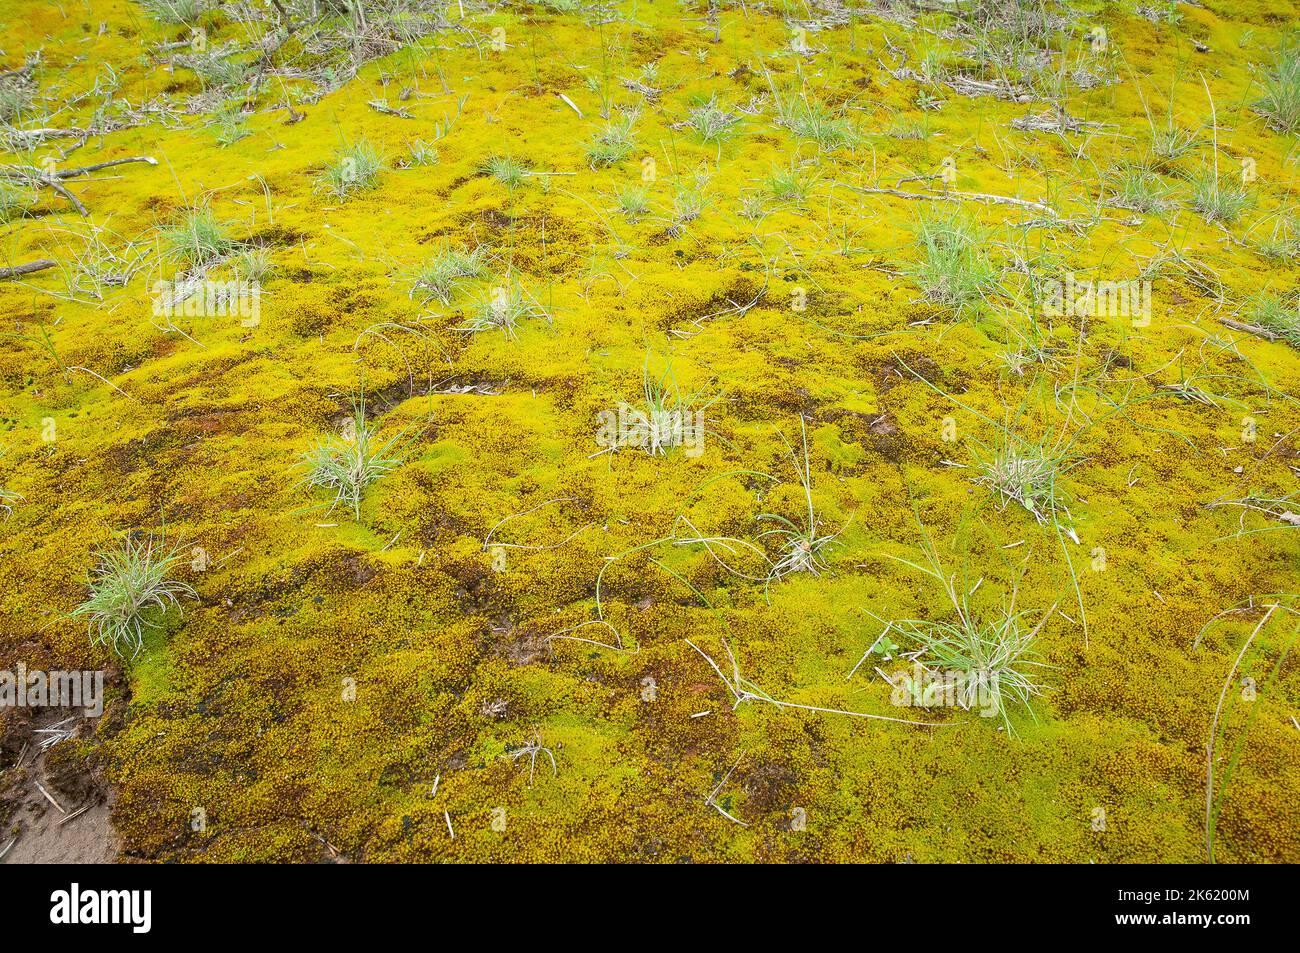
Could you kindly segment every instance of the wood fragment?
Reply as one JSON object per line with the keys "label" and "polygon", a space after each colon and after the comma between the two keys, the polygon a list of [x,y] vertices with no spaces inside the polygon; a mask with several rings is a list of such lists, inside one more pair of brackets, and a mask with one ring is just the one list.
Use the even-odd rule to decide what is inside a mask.
{"label": "wood fragment", "polygon": [[1219,317],[1217,320],[1222,324],[1230,328],[1252,334],[1271,341],[1275,341],[1281,339],[1282,335],[1276,332],[1257,326],[1225,317]]}
{"label": "wood fragment", "polygon": [[47,259],[39,259],[20,265],[0,268],[0,280],[7,280],[51,268],[56,267],[57,262]]}
{"label": "wood fragment", "polygon": [[1045,213],[1053,218],[1059,217],[1055,209],[1041,202],[988,193],[980,193],[949,191],[914,192],[897,189],[856,186],[844,186],[852,191],[861,193],[886,195],[911,200],[948,201],[973,201],[985,204],[1002,204],[1031,209]]}
{"label": "wood fragment", "polygon": [[42,795],[63,814],[67,814],[67,812],[51,794],[38,782],[33,782]]}

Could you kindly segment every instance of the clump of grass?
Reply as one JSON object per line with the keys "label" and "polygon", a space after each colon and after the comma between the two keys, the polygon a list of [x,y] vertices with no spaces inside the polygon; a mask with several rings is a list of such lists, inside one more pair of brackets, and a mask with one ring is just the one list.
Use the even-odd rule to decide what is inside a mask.
{"label": "clump of grass", "polygon": [[[124,240],[100,226],[90,228],[84,233],[72,233],[85,240],[81,248],[71,247],[60,259],[59,265],[68,297],[74,300],[89,301],[104,300],[104,289],[125,287],[134,275],[144,265],[147,253],[140,243]],[[111,243],[110,238],[118,239]]]}
{"label": "clump of grass", "polygon": [[1197,133],[1177,127],[1171,123],[1162,129],[1151,128],[1150,163],[1154,171],[1167,171],[1173,168],[1176,163],[1199,148],[1201,140]]}
{"label": "clump of grass", "polygon": [[409,165],[420,166],[425,166],[437,164],[440,158],[439,150],[432,144],[422,139],[417,139],[407,145],[410,154]]}
{"label": "clump of grass", "polygon": [[627,426],[606,434],[606,449],[596,453],[615,452],[625,447],[639,448],[650,455],[665,455],[675,448],[686,446],[689,454],[701,452],[704,436],[703,413],[717,398],[705,400],[699,392],[683,393],[678,383],[670,360],[666,362],[663,372],[657,376],[651,372],[651,354],[647,352],[642,371],[642,399],[638,404],[621,406],[634,412],[627,415]]}
{"label": "clump of grass", "polygon": [[983,236],[975,225],[955,212],[948,216],[923,216],[917,221],[916,234],[923,251],[923,259],[911,269],[911,274],[920,285],[927,299],[963,313],[977,305],[996,285],[998,272],[983,250]]}
{"label": "clump of grass", "polygon": [[435,298],[444,304],[449,304],[457,284],[466,279],[482,277],[486,269],[486,255],[479,246],[469,251],[444,247],[419,267],[413,276],[410,294],[412,298],[418,293],[422,295],[421,304]]}
{"label": "clump of grass", "polygon": [[33,103],[33,94],[30,86],[18,80],[0,80],[0,123],[8,124],[17,122],[23,118],[31,108]]}
{"label": "clump of grass", "polygon": [[962,582],[959,590],[959,574],[947,572],[929,535],[923,533],[923,563],[918,563],[896,557],[889,557],[938,581],[955,616],[952,620],[912,619],[890,621],[890,628],[915,644],[936,667],[961,674],[955,701],[965,710],[980,709],[982,714],[1000,714],[1007,732],[1014,733],[1008,715],[1009,702],[1017,703],[1033,716],[1031,699],[1044,691],[1036,670],[1048,667],[1037,659],[1034,643],[1056,606],[1049,608],[1031,628],[1027,623],[1029,612],[1016,609],[1019,581],[1014,585],[1007,605],[987,619],[976,612],[971,603],[973,589]]}
{"label": "clump of grass", "polygon": [[525,320],[539,318],[549,321],[549,314],[522,286],[516,279],[495,287],[488,296],[481,298],[472,309],[469,321],[458,329],[470,333],[499,330],[509,339],[516,339],[518,326]]}
{"label": "clump of grass", "polygon": [[928,119],[924,116],[919,117],[901,116],[894,121],[886,132],[888,136],[901,140],[924,140],[930,137],[930,129]]}
{"label": "clump of grass", "polygon": [[1295,347],[1300,347],[1300,310],[1293,302],[1289,303],[1270,293],[1260,293],[1249,302],[1245,310],[1246,321],[1251,324],[1272,333]]}
{"label": "clump of grass", "polygon": [[741,117],[724,109],[718,105],[716,97],[711,97],[708,101],[690,108],[687,113],[686,124],[695,136],[703,143],[718,146],[735,136],[740,130]]}
{"label": "clump of grass", "polygon": [[1267,260],[1277,262],[1290,260],[1300,255],[1300,237],[1297,237],[1294,222],[1280,217],[1274,224],[1272,229],[1266,236],[1255,240],[1254,245],[1255,251]]}
{"label": "clump of grass", "polygon": [[851,146],[857,141],[857,133],[846,119],[838,116],[819,100],[809,97],[806,92],[783,98],[773,92],[778,115],[777,123],[799,138],[816,142],[821,150],[830,151]]}
{"label": "clump of grass", "polygon": [[615,197],[618,209],[628,220],[635,221],[645,216],[649,211],[649,189],[639,186],[630,186],[620,190]]}
{"label": "clump of grass", "polygon": [[1208,169],[1192,178],[1191,207],[1211,224],[1230,224],[1238,220],[1249,204],[1250,196],[1244,185],[1233,180],[1220,178],[1214,171]]}
{"label": "clump of grass", "polygon": [[198,77],[205,90],[232,87],[245,83],[249,77],[250,68],[247,64],[228,55],[217,53],[189,59],[186,63]]}
{"label": "clump of grass", "polygon": [[805,421],[801,414],[802,464],[785,436],[781,435],[797,471],[806,501],[806,515],[797,522],[777,514],[768,513],[760,514],[759,521],[771,521],[775,526],[759,534],[760,538],[774,536],[778,541],[777,557],[772,565],[768,581],[801,572],[819,575],[830,568],[825,559],[826,552],[836,541],[844,527],[832,534],[820,534],[818,530],[819,523],[811,495],[811,472]]}
{"label": "clump of grass", "polygon": [[274,264],[272,260],[270,250],[262,246],[251,246],[241,250],[234,255],[231,262],[232,267],[239,279],[247,282],[260,284],[270,276],[274,269]]}
{"label": "clump of grass", "polygon": [[378,439],[378,427],[366,418],[364,393],[354,404],[354,411],[344,435],[319,441],[317,446],[303,455],[308,472],[306,482],[310,487],[325,489],[334,495],[327,508],[332,511],[341,504],[350,509],[355,520],[360,521],[364,491],[403,462],[396,452],[401,433],[381,444]]}
{"label": "clump of grass", "polygon": [[1264,97],[1255,103],[1255,108],[1268,119],[1268,124],[1274,129],[1285,134],[1300,134],[1300,42],[1293,40],[1279,48],[1269,69],[1265,71],[1263,78]]}
{"label": "clump of grass", "polygon": [[384,158],[365,138],[351,144],[346,144],[337,151],[335,161],[321,173],[326,190],[337,198],[345,200],[357,192],[372,190],[377,186],[379,175],[385,167]]}
{"label": "clump of grass", "polygon": [[99,563],[89,581],[90,596],[73,611],[72,616],[88,618],[92,644],[109,646],[124,658],[128,649],[133,657],[143,648],[144,629],[157,627],[148,618],[155,613],[164,613],[184,597],[197,598],[194,588],[185,583],[169,577],[182,556],[177,548],[165,549],[162,539],[157,542],[151,536],[143,540],[126,539],[118,549],[99,554]]}
{"label": "clump of grass", "polygon": [[702,213],[708,201],[705,192],[709,182],[709,175],[702,173],[698,173],[688,179],[680,179],[675,183],[672,214],[672,232],[680,233],[684,225],[697,219]]}
{"label": "clump of grass", "polygon": [[207,0],[140,0],[141,5],[155,19],[162,23],[177,24],[194,24],[207,9]]}
{"label": "clump of grass", "polygon": [[528,167],[520,161],[508,156],[491,156],[483,164],[482,171],[508,187],[513,189],[523,184],[528,174]]}
{"label": "clump of grass", "polygon": [[792,162],[788,168],[774,170],[767,180],[767,188],[772,197],[778,201],[790,203],[799,208],[803,207],[820,176],[816,171],[809,171],[805,165]]}
{"label": "clump of grass", "polygon": [[1049,433],[1036,442],[1021,437],[1004,428],[996,444],[991,449],[975,441],[972,454],[977,472],[976,483],[988,487],[998,496],[1000,508],[1012,503],[1020,505],[1039,522],[1054,521],[1060,500],[1058,485],[1059,477],[1073,465],[1069,455],[1062,451],[1059,440]]}
{"label": "clump of grass", "polygon": [[246,115],[237,108],[224,108],[214,114],[212,122],[218,144],[224,147],[229,146],[247,137],[250,133],[246,121]]}
{"label": "clump of grass", "polygon": [[607,122],[605,128],[596,135],[588,147],[586,155],[589,164],[593,169],[613,166],[627,158],[633,150],[635,145],[633,130],[637,114],[629,112]]}
{"label": "clump of grass", "polygon": [[161,236],[167,257],[188,267],[194,268],[211,264],[236,248],[236,243],[228,237],[210,209],[205,206],[187,210],[180,222],[161,228]]}
{"label": "clump of grass", "polygon": [[1166,210],[1171,204],[1168,198],[1169,190],[1163,180],[1149,168],[1131,165],[1122,167],[1116,174],[1111,185],[1112,194],[1110,204],[1122,208],[1126,208],[1145,214],[1158,214]]}
{"label": "clump of grass", "polygon": [[0,181],[0,224],[6,224],[24,215],[28,207],[34,203],[36,197],[33,191],[5,181]]}

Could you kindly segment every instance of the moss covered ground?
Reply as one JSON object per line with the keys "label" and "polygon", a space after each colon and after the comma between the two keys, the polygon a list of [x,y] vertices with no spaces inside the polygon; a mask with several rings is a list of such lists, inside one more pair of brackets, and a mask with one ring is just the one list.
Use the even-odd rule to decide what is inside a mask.
{"label": "moss covered ground", "polygon": [[[1,0],[5,117],[7,189],[2,265],[49,259],[59,266],[0,282],[0,485],[14,497],[0,528],[0,658],[38,668],[110,668],[111,702],[84,751],[112,788],[123,857],[150,861],[1195,862],[1207,859],[1207,745],[1213,736],[1215,860],[1300,861],[1300,674],[1295,656],[1300,364],[1296,287],[1297,128],[1265,100],[1293,38],[1297,5],[1277,0],[1188,3],[404,2],[158,3]],[[979,620],[1024,611],[1043,692],[997,719],[959,708],[898,708],[891,685],[922,646],[896,620],[952,621],[942,583],[914,569],[927,534]],[[143,650],[121,658],[73,617],[99,556],[131,533],[181,547],[178,576],[198,593],[150,622]],[[304,456],[323,439],[355,439],[347,424],[362,394],[368,421],[401,461],[363,491],[359,517],[305,482]],[[597,418],[660,383],[705,420],[701,450],[601,446]],[[183,277],[260,282],[259,315],[157,315],[158,284]],[[990,487],[979,464],[1001,446],[1059,454],[1048,504],[1032,509]],[[1150,310],[1052,305],[1065,277],[1143,288]],[[195,264],[171,253],[175,226],[205,208],[230,246]],[[418,282],[421,266],[448,250],[477,251],[482,265],[440,297]],[[811,504],[818,560],[783,572],[779,516],[805,529]],[[134,156],[153,158],[59,180],[57,172]],[[465,330],[517,303],[515,327]],[[355,171],[367,145],[381,160],[372,182]]]}

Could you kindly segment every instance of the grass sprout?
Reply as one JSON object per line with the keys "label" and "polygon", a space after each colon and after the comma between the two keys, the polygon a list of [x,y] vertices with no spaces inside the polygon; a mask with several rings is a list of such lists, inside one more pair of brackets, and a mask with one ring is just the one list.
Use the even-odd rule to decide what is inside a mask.
{"label": "grass sprout", "polygon": [[327,192],[340,200],[345,200],[356,193],[374,189],[378,183],[378,178],[385,166],[385,160],[372,144],[363,138],[352,144],[346,144],[337,151],[335,161],[326,167],[322,175],[322,181]]}
{"label": "grass sprout", "polygon": [[811,490],[811,473],[805,419],[800,415],[803,459],[801,464],[792,447],[782,434],[803,488],[807,507],[806,516],[797,522],[777,514],[768,513],[760,514],[758,520],[774,523],[773,527],[759,534],[759,538],[774,536],[778,544],[778,552],[769,575],[769,582],[791,574],[804,572],[819,576],[830,569],[825,560],[827,550],[834,545],[843,531],[843,527],[834,533],[820,535]]}
{"label": "grass sprout", "polygon": [[888,627],[919,647],[932,666],[962,675],[956,686],[956,703],[965,710],[979,709],[983,714],[1000,714],[1007,732],[1014,733],[1008,714],[1009,703],[1016,703],[1033,715],[1031,699],[1044,691],[1037,670],[1048,667],[1037,659],[1033,643],[1056,608],[1055,604],[1030,627],[1030,612],[1016,609],[1019,581],[1014,585],[1006,605],[998,612],[985,618],[974,610],[970,600],[975,587],[959,586],[959,574],[947,572],[929,535],[923,533],[923,561],[919,563],[895,557],[890,558],[938,581],[954,616],[948,620],[910,619],[891,621]]}
{"label": "grass sprout", "polygon": [[1001,509],[1011,502],[1023,507],[1040,523],[1054,520],[1059,501],[1058,479],[1072,464],[1071,458],[1060,450],[1060,440],[1049,433],[1037,442],[1020,437],[1009,430],[1003,430],[1002,435],[993,447],[986,447],[974,440],[972,453],[978,473],[975,482],[992,490],[998,496]]}
{"label": "grass sprout", "polygon": [[334,494],[328,506],[330,512],[341,504],[350,509],[355,520],[360,521],[362,501],[367,488],[404,462],[397,454],[397,447],[404,434],[399,434],[380,444],[378,437],[378,427],[367,419],[363,394],[354,403],[353,415],[347,421],[342,435],[319,441],[317,446],[303,455],[308,472],[306,483],[311,487],[324,489]]}
{"label": "grass sprout", "polygon": [[189,268],[199,268],[213,263],[236,248],[236,243],[225,234],[223,226],[218,222],[210,208],[204,206],[187,210],[180,222],[161,228],[161,236],[167,257]]}
{"label": "grass sprout", "polygon": [[1289,135],[1300,133],[1300,42],[1293,40],[1279,48],[1270,67],[1263,75],[1264,96],[1255,103],[1255,108],[1268,119],[1268,124],[1277,131]]}
{"label": "grass sprout", "polygon": [[1230,179],[1223,179],[1208,169],[1192,178],[1191,207],[1209,223],[1231,224],[1239,218],[1249,204],[1250,196],[1245,186]]}
{"label": "grass sprout", "polygon": [[923,260],[912,268],[911,274],[921,287],[927,299],[962,313],[972,310],[996,284],[998,272],[985,253],[983,237],[977,227],[968,220],[955,213],[947,216],[923,216],[917,221],[916,234],[923,251]]}
{"label": "grass sprout", "polygon": [[693,134],[702,142],[709,145],[719,146],[739,133],[741,118],[738,114],[731,113],[719,106],[715,97],[711,97],[708,101],[693,107],[687,113],[686,124]]}
{"label": "grass sprout", "polygon": [[491,156],[483,163],[482,171],[486,174],[512,189],[522,185],[528,174],[528,167],[520,161],[508,156]]}
{"label": "grass sprout", "polygon": [[473,333],[495,330],[501,330],[509,340],[517,338],[518,326],[526,319],[543,318],[549,323],[550,315],[523,287],[515,278],[506,283],[494,287],[488,296],[481,298],[472,309],[470,320],[457,330]]}
{"label": "grass sprout", "polygon": [[90,596],[72,612],[73,617],[88,617],[92,644],[108,646],[124,658],[128,649],[133,658],[142,649],[145,629],[157,627],[149,616],[164,613],[184,597],[197,598],[194,588],[169,576],[183,556],[177,548],[165,548],[165,543],[150,536],[142,540],[126,539],[118,549],[99,554],[99,563],[89,581]]}
{"label": "grass sprout", "polygon": [[619,118],[610,120],[602,131],[597,134],[589,145],[586,153],[589,164],[593,169],[610,167],[626,159],[634,149],[635,143],[633,128],[637,117],[635,113],[626,113]]}
{"label": "grass sprout", "polygon": [[486,270],[486,256],[481,246],[468,250],[445,247],[419,266],[412,278],[411,297],[420,294],[422,303],[435,299],[446,305],[450,303],[457,285],[467,279],[482,277]]}

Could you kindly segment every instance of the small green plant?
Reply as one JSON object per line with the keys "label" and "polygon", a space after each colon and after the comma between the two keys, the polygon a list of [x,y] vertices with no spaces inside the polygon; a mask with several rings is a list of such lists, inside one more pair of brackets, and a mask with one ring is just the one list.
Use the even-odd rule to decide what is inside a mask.
{"label": "small green plant", "polygon": [[1038,522],[1055,521],[1060,500],[1058,482],[1062,474],[1072,466],[1071,458],[1061,449],[1059,439],[1049,433],[1037,441],[1025,439],[1004,428],[997,442],[991,448],[972,440],[972,454],[977,472],[976,483],[988,487],[998,496],[1001,508],[1012,502],[1024,507]]}
{"label": "small green plant", "polygon": [[1294,222],[1286,218],[1278,218],[1273,224],[1272,229],[1264,236],[1256,239],[1253,244],[1257,253],[1267,260],[1276,262],[1287,261],[1300,255],[1300,239]]}
{"label": "small green plant", "polygon": [[306,482],[310,487],[325,489],[334,495],[327,508],[331,512],[341,504],[350,509],[355,520],[360,521],[364,491],[403,462],[398,454],[398,444],[405,434],[398,434],[381,444],[378,438],[378,427],[366,418],[364,393],[354,402],[353,415],[347,419],[342,435],[319,441],[316,447],[304,454],[304,462],[308,472]]}
{"label": "small green plant", "polygon": [[1000,714],[1007,732],[1014,733],[1008,714],[1009,701],[1017,703],[1032,715],[1031,699],[1044,691],[1036,670],[1048,667],[1037,659],[1034,643],[1056,606],[1049,608],[1034,626],[1028,627],[1029,612],[1016,608],[1020,580],[1015,583],[1007,604],[987,619],[976,612],[970,601],[975,587],[967,586],[958,573],[947,572],[931,539],[923,531],[923,563],[892,557],[888,557],[938,581],[954,616],[951,620],[909,619],[891,621],[888,627],[919,647],[930,667],[961,676],[955,680],[955,703],[966,710],[978,710],[984,715]]}
{"label": "small green plant", "polygon": [[672,228],[679,233],[684,225],[697,219],[702,213],[708,202],[705,192],[710,180],[708,174],[698,173],[688,179],[680,179],[675,182],[672,215]]}
{"label": "small green plant", "polygon": [[676,448],[684,447],[688,456],[697,456],[702,452],[705,433],[703,413],[716,399],[705,399],[699,392],[683,393],[679,386],[670,360],[666,361],[663,372],[657,376],[651,372],[651,353],[647,351],[642,371],[642,398],[638,403],[620,405],[620,416],[625,426],[613,426],[613,412],[609,412],[611,425],[602,429],[597,440],[606,448],[596,453],[615,452],[626,447],[638,448],[650,455],[665,455]]}
{"label": "small green plant", "polygon": [[811,470],[805,419],[800,415],[802,443],[802,464],[786,437],[781,434],[799,477],[806,501],[806,517],[797,522],[779,514],[765,513],[759,515],[758,520],[772,522],[775,526],[759,534],[759,538],[774,536],[778,542],[777,558],[773,561],[768,582],[791,574],[805,572],[817,576],[830,569],[825,560],[825,554],[843,532],[843,527],[834,533],[819,534],[819,522],[814,507],[811,491]]}
{"label": "small green plant", "polygon": [[250,133],[247,124],[245,114],[238,108],[231,107],[222,109],[214,114],[212,122],[217,142],[223,147],[227,147],[247,137]]}
{"label": "small green plant", "polygon": [[627,158],[633,151],[635,144],[633,130],[637,115],[629,112],[607,122],[604,129],[598,133],[588,147],[586,156],[589,164],[593,169],[613,166]]}
{"label": "small green plant", "polygon": [[927,299],[962,313],[972,310],[997,284],[998,272],[985,253],[983,235],[973,223],[954,212],[947,216],[923,216],[917,221],[916,234],[923,251],[923,259],[911,268],[911,275],[920,285]]}
{"label": "small green plant", "polygon": [[687,110],[686,125],[700,141],[709,145],[719,146],[739,133],[741,117],[725,110],[719,106],[715,96]]}
{"label": "small green plant", "polygon": [[407,145],[410,156],[408,164],[414,166],[427,166],[437,164],[440,157],[437,147],[423,139],[417,139]]}
{"label": "small green plant", "polygon": [[18,122],[24,118],[33,105],[33,94],[30,86],[17,80],[0,80],[0,123],[9,124]]}
{"label": "small green plant", "polygon": [[5,510],[5,519],[7,520],[12,513],[13,509],[13,505],[23,498],[20,495],[0,485],[0,510]]}
{"label": "small green plant", "polygon": [[638,186],[629,186],[619,191],[615,197],[618,209],[628,220],[635,221],[645,216],[649,211],[649,191],[646,187]]}
{"label": "small green plant", "polygon": [[1236,221],[1249,205],[1250,195],[1244,185],[1234,180],[1221,178],[1213,171],[1208,169],[1192,178],[1191,207],[1211,224],[1230,224]]}
{"label": "small green plant", "polygon": [[141,540],[126,538],[118,549],[99,554],[99,563],[89,579],[89,597],[74,610],[72,616],[88,618],[92,644],[109,646],[121,656],[137,655],[143,646],[145,629],[158,627],[149,619],[156,614],[165,614],[170,606],[178,606],[182,597],[198,598],[194,589],[186,583],[169,577],[182,557],[177,548],[165,548],[165,542],[151,537]]}
{"label": "small green plant", "polygon": [[470,320],[458,329],[470,333],[499,330],[509,339],[516,339],[518,327],[525,320],[541,318],[549,322],[549,314],[522,286],[515,278],[505,283],[494,287],[488,295],[478,300],[471,311]]}
{"label": "small green plant", "polygon": [[775,169],[767,180],[768,191],[775,200],[791,204],[798,208],[802,208],[819,179],[819,173],[806,165],[792,161],[788,167]]}
{"label": "small green plant", "polygon": [[1163,180],[1149,168],[1131,165],[1122,167],[1116,174],[1110,186],[1111,195],[1109,203],[1117,207],[1130,209],[1145,214],[1158,214],[1164,211],[1170,206],[1169,191]]}
{"label": "small green plant", "polygon": [[1293,301],[1289,303],[1274,295],[1267,293],[1260,293],[1250,300],[1244,312],[1247,322],[1274,335],[1295,347],[1300,347],[1300,311]]}
{"label": "small green plant", "polygon": [[236,243],[227,236],[210,208],[201,206],[187,210],[180,222],[161,228],[161,236],[165,255],[172,260],[192,269],[210,265],[237,248]]}
{"label": "small green plant", "polygon": [[213,53],[205,56],[195,57],[187,61],[188,65],[199,78],[204,90],[221,89],[242,85],[248,81],[250,68],[247,64],[224,53]]}
{"label": "small green plant", "polygon": [[491,156],[484,163],[482,167],[483,172],[511,189],[516,188],[523,184],[528,175],[529,169],[525,164],[518,160],[508,156]]}
{"label": "small green plant", "polygon": [[6,224],[25,215],[27,210],[36,200],[35,193],[30,190],[8,182],[0,180],[0,224]]}
{"label": "small green plant", "polygon": [[1255,103],[1255,108],[1268,119],[1269,125],[1279,132],[1290,135],[1300,133],[1300,42],[1292,40],[1279,48],[1269,69],[1263,75],[1264,97]]}
{"label": "small green plant", "polygon": [[326,191],[338,199],[345,200],[356,193],[371,190],[377,186],[379,176],[385,167],[385,159],[365,138],[351,144],[346,144],[339,149],[334,162],[326,167],[322,175]]}
{"label": "small green plant", "polygon": [[421,296],[421,304],[435,298],[443,304],[449,304],[457,284],[464,280],[481,277],[486,272],[486,255],[479,246],[469,251],[444,247],[419,267],[412,278],[410,297],[414,298],[418,292]]}
{"label": "small green plant", "polygon": [[140,0],[141,4],[152,17],[162,23],[187,25],[196,23],[207,9],[207,0]]}
{"label": "small green plant", "polygon": [[854,145],[859,137],[848,120],[838,116],[816,98],[810,98],[806,92],[783,98],[773,90],[777,111],[777,123],[799,138],[816,142],[819,148],[825,151],[832,151]]}
{"label": "small green plant", "polygon": [[1152,128],[1151,135],[1149,164],[1154,171],[1162,172],[1172,170],[1178,161],[1197,150],[1202,142],[1197,133],[1177,127],[1170,122],[1164,129]]}
{"label": "small green plant", "polygon": [[886,135],[899,140],[927,140],[930,136],[930,127],[928,117],[924,115],[919,117],[901,116],[894,120],[886,132]]}
{"label": "small green plant", "polygon": [[269,248],[261,246],[248,246],[237,252],[231,259],[231,266],[239,279],[246,282],[261,284],[274,272],[274,265]]}

